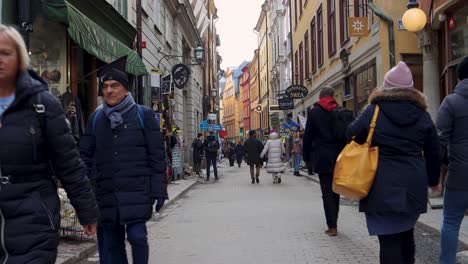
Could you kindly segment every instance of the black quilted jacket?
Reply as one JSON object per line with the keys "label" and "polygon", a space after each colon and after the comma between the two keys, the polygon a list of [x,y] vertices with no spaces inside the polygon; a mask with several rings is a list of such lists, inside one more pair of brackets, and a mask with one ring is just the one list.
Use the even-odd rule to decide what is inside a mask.
{"label": "black quilted jacket", "polygon": [[[55,183],[52,178],[53,171],[67,192],[72,204],[76,208],[79,219],[82,224],[88,224],[96,222],[98,212],[94,195],[85,172],[85,167],[79,156],[74,139],[71,134],[60,102],[47,91],[47,86],[34,72],[20,72],[17,78],[15,100],[0,118],[0,165],[3,176],[10,176],[10,184],[3,178],[0,190],[0,236],[4,236],[0,241],[0,262],[9,264],[34,263],[55,263],[59,240],[58,229],[60,225],[60,206]],[[45,112],[43,122],[34,109],[33,104],[39,104],[38,100],[45,106]]]}

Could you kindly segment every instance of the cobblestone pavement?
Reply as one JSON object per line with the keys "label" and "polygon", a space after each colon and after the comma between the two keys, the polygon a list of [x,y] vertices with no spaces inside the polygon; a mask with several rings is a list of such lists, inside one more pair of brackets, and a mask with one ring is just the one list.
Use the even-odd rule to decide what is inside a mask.
{"label": "cobblestone pavement", "polygon": [[241,168],[227,167],[220,170],[221,181],[198,185],[183,197],[167,208],[161,217],[155,223],[151,223],[149,228],[151,253],[151,263],[178,264],[186,263],[201,264],[246,264],[279,263],[283,264],[294,263],[325,263],[378,263],[378,243],[376,239],[368,236],[363,217],[359,214],[354,206],[342,206],[340,210],[339,233],[338,237],[330,237],[324,234],[325,222],[322,205],[320,188],[317,184],[305,178],[299,178],[285,173],[282,185],[273,185],[271,176],[262,171],[259,185],[251,185],[248,170],[245,166]]}
{"label": "cobblestone pavement", "polygon": [[[378,263],[378,242],[376,238],[368,236],[363,215],[357,212],[357,203],[342,199],[341,204],[338,237],[329,237],[323,234],[325,223],[322,206],[320,189],[315,179],[299,178],[287,173],[283,175],[283,184],[273,186],[271,176],[262,171],[261,184],[251,185],[247,168],[230,168],[221,163],[220,168],[221,181],[217,182],[211,181],[207,183],[200,179],[200,183],[164,209],[162,215],[148,223],[151,257],[150,263],[177,264],[189,263],[194,264],[228,264],[232,263],[249,264],[276,263],[286,264],[293,263],[339,263]],[[436,264],[439,252],[439,234],[426,225],[417,224],[415,231],[417,264]],[[189,181],[183,181],[178,185],[171,185],[169,189],[171,197],[187,189]],[[80,264],[98,264],[97,252],[93,257],[83,260]],[[132,255],[127,242],[128,257]],[[468,249],[460,246],[460,250]]]}

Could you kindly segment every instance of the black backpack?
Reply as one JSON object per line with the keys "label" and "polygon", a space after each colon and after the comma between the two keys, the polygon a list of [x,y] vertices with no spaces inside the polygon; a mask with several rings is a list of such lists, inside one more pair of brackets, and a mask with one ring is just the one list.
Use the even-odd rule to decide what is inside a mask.
{"label": "black backpack", "polygon": [[333,125],[334,131],[334,136],[337,141],[341,144],[345,144],[347,140],[346,139],[346,131],[349,125],[353,122],[354,118],[354,116],[353,111],[347,109],[342,107],[337,107],[339,108],[335,108],[332,112]]}
{"label": "black backpack", "polygon": [[208,140],[208,152],[215,153],[217,153],[219,148],[217,141],[214,139],[210,140]]}

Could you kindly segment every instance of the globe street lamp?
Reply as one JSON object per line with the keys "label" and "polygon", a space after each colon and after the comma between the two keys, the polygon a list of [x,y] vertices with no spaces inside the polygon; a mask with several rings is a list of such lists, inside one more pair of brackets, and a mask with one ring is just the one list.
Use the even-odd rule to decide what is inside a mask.
{"label": "globe street lamp", "polygon": [[407,5],[408,10],[403,14],[402,20],[403,24],[408,31],[413,32],[417,32],[423,29],[425,26],[427,22],[427,18],[425,13],[419,7],[419,3],[415,0],[410,0]]}

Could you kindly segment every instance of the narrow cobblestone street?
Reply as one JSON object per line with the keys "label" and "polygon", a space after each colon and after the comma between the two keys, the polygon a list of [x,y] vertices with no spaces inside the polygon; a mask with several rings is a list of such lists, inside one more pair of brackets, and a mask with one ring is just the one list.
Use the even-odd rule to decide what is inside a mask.
{"label": "narrow cobblestone street", "polygon": [[239,263],[304,263],[378,263],[378,241],[368,236],[363,217],[357,211],[356,207],[343,205],[340,210],[339,233],[338,237],[330,237],[324,234],[325,222],[323,214],[320,188],[317,184],[305,178],[294,177],[290,173],[283,175],[283,182],[280,186],[272,184],[271,176],[262,170],[260,184],[252,185],[245,163],[242,168],[230,167],[220,169],[221,181],[199,184],[171,206],[166,209],[158,221],[150,224],[151,263],[177,264],[188,263],[220,264]]}

